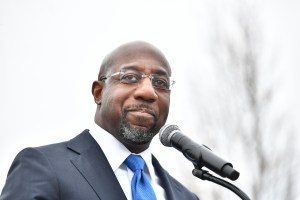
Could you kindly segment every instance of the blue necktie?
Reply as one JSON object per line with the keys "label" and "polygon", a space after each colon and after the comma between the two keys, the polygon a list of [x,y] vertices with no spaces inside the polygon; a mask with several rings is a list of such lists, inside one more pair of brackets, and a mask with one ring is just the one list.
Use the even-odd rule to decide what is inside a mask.
{"label": "blue necktie", "polygon": [[125,159],[125,163],[134,173],[134,175],[131,181],[131,188],[133,199],[134,200],[156,200],[156,197],[153,189],[143,170],[145,163],[145,162],[141,156],[132,154]]}

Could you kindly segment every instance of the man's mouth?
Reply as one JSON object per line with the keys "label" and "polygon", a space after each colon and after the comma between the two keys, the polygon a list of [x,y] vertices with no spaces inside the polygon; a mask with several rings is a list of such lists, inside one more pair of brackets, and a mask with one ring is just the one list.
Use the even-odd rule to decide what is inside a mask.
{"label": "man's mouth", "polygon": [[154,123],[155,125],[156,118],[156,114],[153,110],[149,108],[145,108],[144,106],[132,106],[132,107],[125,109],[126,117],[129,122],[133,125],[147,127],[152,126]]}
{"label": "man's mouth", "polygon": [[139,108],[137,109],[131,109],[127,110],[127,113],[130,112],[135,114],[138,115],[144,116],[155,117],[155,115],[154,111],[147,109],[143,108]]}

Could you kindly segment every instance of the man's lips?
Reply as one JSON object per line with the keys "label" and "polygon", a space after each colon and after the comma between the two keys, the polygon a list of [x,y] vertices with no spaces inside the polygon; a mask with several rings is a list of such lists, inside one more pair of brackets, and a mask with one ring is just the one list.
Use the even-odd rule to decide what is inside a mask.
{"label": "man's lips", "polygon": [[126,115],[127,120],[133,125],[145,127],[147,127],[151,126],[155,123],[156,119],[156,115],[154,111],[150,109],[144,108],[131,108],[126,111],[127,114]]}
{"label": "man's lips", "polygon": [[127,112],[131,112],[144,113],[154,116],[155,116],[155,115],[154,111],[150,110],[151,109],[141,108],[135,108],[127,110]]}
{"label": "man's lips", "polygon": [[124,117],[125,117],[127,122],[134,126],[147,127],[147,128],[151,127],[156,123],[157,119],[158,116],[153,107],[147,104],[132,104],[125,107],[123,113],[124,111]]}
{"label": "man's lips", "polygon": [[131,112],[132,113],[137,115],[148,116],[150,115],[151,116],[155,118],[156,117],[155,112],[149,109],[141,108],[134,108],[136,109],[131,109],[127,110],[127,113]]}

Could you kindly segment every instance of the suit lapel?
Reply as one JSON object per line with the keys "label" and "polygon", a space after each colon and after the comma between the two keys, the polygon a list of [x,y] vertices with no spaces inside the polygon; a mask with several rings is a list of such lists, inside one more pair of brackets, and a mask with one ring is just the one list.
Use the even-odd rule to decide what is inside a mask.
{"label": "suit lapel", "polygon": [[159,163],[157,159],[152,155],[152,163],[155,169],[155,171],[160,179],[162,183],[162,187],[163,187],[166,193],[167,199],[178,200],[176,199],[180,200],[180,196],[181,190],[177,185],[178,184],[174,183],[170,177],[170,176],[162,167]]}
{"label": "suit lapel", "polygon": [[68,148],[78,153],[80,155],[70,160],[73,164],[86,180],[96,193],[101,200],[126,200],[126,197],[114,173],[105,156],[103,152],[95,140],[94,140],[87,129],[85,131],[73,139],[68,143]]}

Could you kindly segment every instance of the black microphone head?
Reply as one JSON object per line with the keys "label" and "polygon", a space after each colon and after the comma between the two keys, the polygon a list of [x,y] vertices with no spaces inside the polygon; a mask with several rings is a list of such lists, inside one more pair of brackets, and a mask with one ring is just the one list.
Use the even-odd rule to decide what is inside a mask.
{"label": "black microphone head", "polygon": [[169,125],[167,124],[165,125],[161,128],[159,132],[159,136],[161,143],[165,146],[171,147],[172,146],[171,141],[171,137],[177,132],[181,132],[178,126],[174,125]]}

